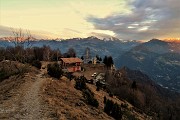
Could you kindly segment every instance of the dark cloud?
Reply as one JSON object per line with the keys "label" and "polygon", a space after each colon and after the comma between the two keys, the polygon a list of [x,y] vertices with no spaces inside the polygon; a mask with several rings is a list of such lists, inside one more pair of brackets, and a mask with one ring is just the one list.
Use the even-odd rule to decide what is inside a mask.
{"label": "dark cloud", "polygon": [[90,16],[86,19],[94,25],[95,29],[102,30],[110,30],[112,31],[117,35],[115,36],[124,39],[147,39],[163,37],[168,37],[166,36],[173,37],[179,37],[178,34],[180,30],[180,0],[135,0],[132,2],[128,2],[128,5],[132,6],[131,7],[131,11],[133,11],[129,14],[115,14],[108,16],[104,18],[99,18],[91,16]]}

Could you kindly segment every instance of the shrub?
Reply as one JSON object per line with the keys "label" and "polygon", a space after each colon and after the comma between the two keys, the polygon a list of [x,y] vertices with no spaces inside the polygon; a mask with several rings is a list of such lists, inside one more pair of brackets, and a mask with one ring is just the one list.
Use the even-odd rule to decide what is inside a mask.
{"label": "shrub", "polygon": [[128,108],[128,104],[125,103],[124,105],[122,102],[121,107],[124,108]]}
{"label": "shrub", "polygon": [[104,100],[103,103],[105,104],[107,100],[106,96],[104,96]]}
{"label": "shrub", "polygon": [[0,82],[4,79],[8,78],[9,76],[4,70],[0,70]]}
{"label": "shrub", "polygon": [[100,81],[97,81],[96,84],[96,88],[97,86],[96,91],[99,91],[101,86],[101,85]]}
{"label": "shrub", "polygon": [[6,63],[8,64],[0,65],[0,82],[4,80],[4,79],[8,79],[10,76],[17,75],[22,75],[27,72],[29,71],[29,66],[25,65],[21,65],[17,66],[19,65],[12,63]]}
{"label": "shrub", "polygon": [[98,101],[94,98],[94,94],[90,91],[92,90],[86,89],[84,90],[83,91],[83,95],[85,99],[89,105],[93,105],[92,106],[97,108],[99,105]]}
{"label": "shrub", "polygon": [[87,103],[88,104],[92,106],[97,108],[99,105],[98,101],[94,98],[94,96],[93,92],[89,89],[87,88],[86,83],[87,79],[83,76],[79,76],[81,77],[76,78],[75,88],[82,91],[83,92],[83,96],[85,99],[85,100]]}
{"label": "shrub", "polygon": [[39,60],[35,60],[32,62],[32,66],[34,66],[39,69],[41,69],[41,65],[42,65],[40,61]]}
{"label": "shrub", "polygon": [[59,64],[55,63],[53,64],[48,64],[47,68],[48,74],[52,77],[59,79],[63,73],[61,68]]}
{"label": "shrub", "polygon": [[109,92],[109,96],[112,97],[113,97],[113,93],[111,92]]}
{"label": "shrub", "polygon": [[136,80],[135,82],[134,80],[131,86],[132,89],[136,90],[137,88]]}
{"label": "shrub", "polygon": [[83,76],[76,78],[75,88],[79,90],[87,89],[86,88],[86,78]]}
{"label": "shrub", "polygon": [[115,103],[111,100],[107,99],[106,102],[103,103],[105,103],[104,108],[104,112],[111,116],[117,120],[121,120],[122,118],[122,114],[121,107],[116,103]]}

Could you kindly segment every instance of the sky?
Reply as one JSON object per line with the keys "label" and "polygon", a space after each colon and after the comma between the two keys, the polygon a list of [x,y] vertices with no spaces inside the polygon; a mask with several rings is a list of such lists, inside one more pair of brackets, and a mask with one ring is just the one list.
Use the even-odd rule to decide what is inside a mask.
{"label": "sky", "polygon": [[25,30],[30,30],[32,34],[36,37],[53,38],[65,38],[63,39],[78,37],[86,37],[90,36],[105,37],[116,37],[120,39],[131,40],[148,40],[154,38],[180,38],[180,0],[0,0],[0,36],[8,36],[11,32],[11,28],[21,28]]}

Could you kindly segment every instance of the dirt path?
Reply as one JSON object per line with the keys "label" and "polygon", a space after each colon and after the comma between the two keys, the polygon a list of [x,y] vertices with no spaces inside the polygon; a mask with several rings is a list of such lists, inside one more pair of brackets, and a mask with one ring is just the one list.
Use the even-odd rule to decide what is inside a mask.
{"label": "dirt path", "polygon": [[42,119],[43,115],[42,114],[42,108],[43,106],[41,104],[41,99],[42,99],[40,95],[40,88],[43,82],[42,73],[42,71],[40,74],[36,75],[36,79],[35,81],[30,88],[27,89],[29,90],[27,90],[22,102],[22,112],[23,110],[25,114],[18,117],[20,117],[20,119],[33,120]]}
{"label": "dirt path", "polygon": [[[40,73],[31,74],[27,73],[22,79],[17,78],[18,80],[16,81],[25,81],[22,83],[18,85],[20,86],[16,87],[12,87],[10,91],[7,92],[9,93],[5,93],[7,97],[6,99],[1,99],[0,102],[0,119],[7,120],[50,120],[54,120],[58,119],[54,115],[53,107],[52,109],[44,100],[42,92],[43,92],[43,84],[45,80],[46,82],[46,78],[43,71],[40,71]],[[16,86],[15,82],[13,86]],[[4,85],[5,87],[8,85]],[[10,80],[13,81],[15,80]]]}

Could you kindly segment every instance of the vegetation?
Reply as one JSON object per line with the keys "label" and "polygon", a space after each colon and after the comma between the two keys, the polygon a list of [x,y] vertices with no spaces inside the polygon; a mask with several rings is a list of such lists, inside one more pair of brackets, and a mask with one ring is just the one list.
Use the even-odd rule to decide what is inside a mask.
{"label": "vegetation", "polygon": [[110,56],[107,57],[106,55],[103,60],[103,62],[107,68],[111,68],[114,63],[113,58]]}
{"label": "vegetation", "polygon": [[98,107],[99,105],[98,101],[94,98],[94,95],[92,91],[86,86],[86,83],[87,79],[83,76],[79,76],[81,77],[76,78],[75,88],[82,91],[83,95],[83,97],[84,97],[86,102],[90,105],[94,107]]}
{"label": "vegetation", "polygon": [[76,78],[75,88],[79,90],[82,90],[87,88],[86,83],[86,78],[83,76],[79,76],[81,77]]}
{"label": "vegetation", "polygon": [[108,99],[104,98],[105,101],[103,102],[105,103],[104,108],[104,112],[111,116],[117,120],[121,120],[122,118],[123,112],[122,114],[121,107],[116,103],[115,103],[112,101]]}
{"label": "vegetation", "polygon": [[76,52],[73,48],[69,48],[67,52],[63,54],[65,55],[62,55],[67,58],[74,57],[76,57]]}
{"label": "vegetation", "polygon": [[[160,120],[167,119],[171,119],[172,117],[172,120],[179,119],[179,113],[180,107],[179,97],[177,94],[171,93],[164,89],[159,87],[159,86],[154,83],[145,75],[140,72],[136,71],[132,71],[125,67],[120,70],[119,70],[114,73],[107,73],[106,78],[106,80],[108,84],[107,89],[108,89],[121,99],[125,99],[135,107],[138,108],[138,112],[142,112],[142,111],[149,115],[153,116],[153,118],[160,119]],[[122,105],[123,108],[126,105]]]}
{"label": "vegetation", "polygon": [[[118,71],[111,73],[106,74],[106,80],[108,84],[109,94],[112,98],[114,94],[121,99],[125,99],[138,109],[139,111],[143,111],[147,114],[154,116],[161,120],[166,119],[174,120],[176,119],[180,119],[179,115],[180,107],[179,96],[177,97],[172,95],[167,97],[168,92],[155,85],[153,82],[149,82],[149,78],[146,77],[146,75],[140,74],[136,71],[137,72],[131,72],[129,75],[128,72],[125,68],[124,70]],[[62,55],[59,49],[53,51],[49,46],[37,47],[25,47],[24,44],[28,44],[29,38],[25,39],[28,41],[19,41],[19,32],[14,40],[15,47],[0,48],[0,61],[8,60],[13,61],[24,63],[28,63],[40,69],[41,67],[41,61],[58,61],[62,57],[76,57],[76,53],[74,49],[70,48],[67,52]],[[99,104],[98,101],[94,97],[94,95],[90,89],[86,85],[86,77],[82,76],[76,79],[75,88],[82,91],[83,96],[85,100],[88,104],[98,108]],[[122,108],[127,108],[127,104],[123,104],[120,106],[112,101],[104,97],[104,112],[116,119],[122,119]],[[5,79],[12,75],[21,74],[26,72],[26,66],[20,67],[16,65],[12,66],[10,62],[10,69],[6,69],[5,67],[0,66],[0,82]],[[48,74],[53,77],[59,79],[63,73],[60,65],[56,63],[52,64],[49,64],[47,67]],[[107,68],[111,68],[114,63],[112,56],[104,56],[103,62]],[[97,82],[96,86],[98,92],[102,87],[100,82]],[[98,55],[96,57],[98,61],[103,61]],[[134,116],[129,115],[129,118],[135,119]],[[92,64],[92,61],[87,62]],[[85,59],[82,55],[82,59]],[[71,75],[69,78],[71,79]]]}
{"label": "vegetation", "polygon": [[7,73],[3,68],[1,69],[0,70],[0,82],[5,79],[8,78],[9,78],[9,76],[16,74],[14,73]]}
{"label": "vegetation", "polygon": [[91,90],[87,88],[88,89],[84,89],[83,92],[83,96],[89,105],[90,105],[97,108],[99,105],[98,101],[94,98],[94,95],[91,91]]}
{"label": "vegetation", "polygon": [[52,77],[59,79],[63,73],[63,72],[59,64],[57,63],[53,63],[55,64],[48,64],[47,68],[48,74]]}
{"label": "vegetation", "polygon": [[28,70],[29,66],[27,65],[20,64],[16,62],[8,61],[2,61],[4,62],[0,62],[0,82],[4,80],[5,79],[9,78],[10,76],[17,75],[22,75],[27,72],[28,72]]}
{"label": "vegetation", "polygon": [[42,65],[40,61],[39,60],[35,60],[32,62],[32,66],[34,66],[39,69],[41,69],[41,65]]}

